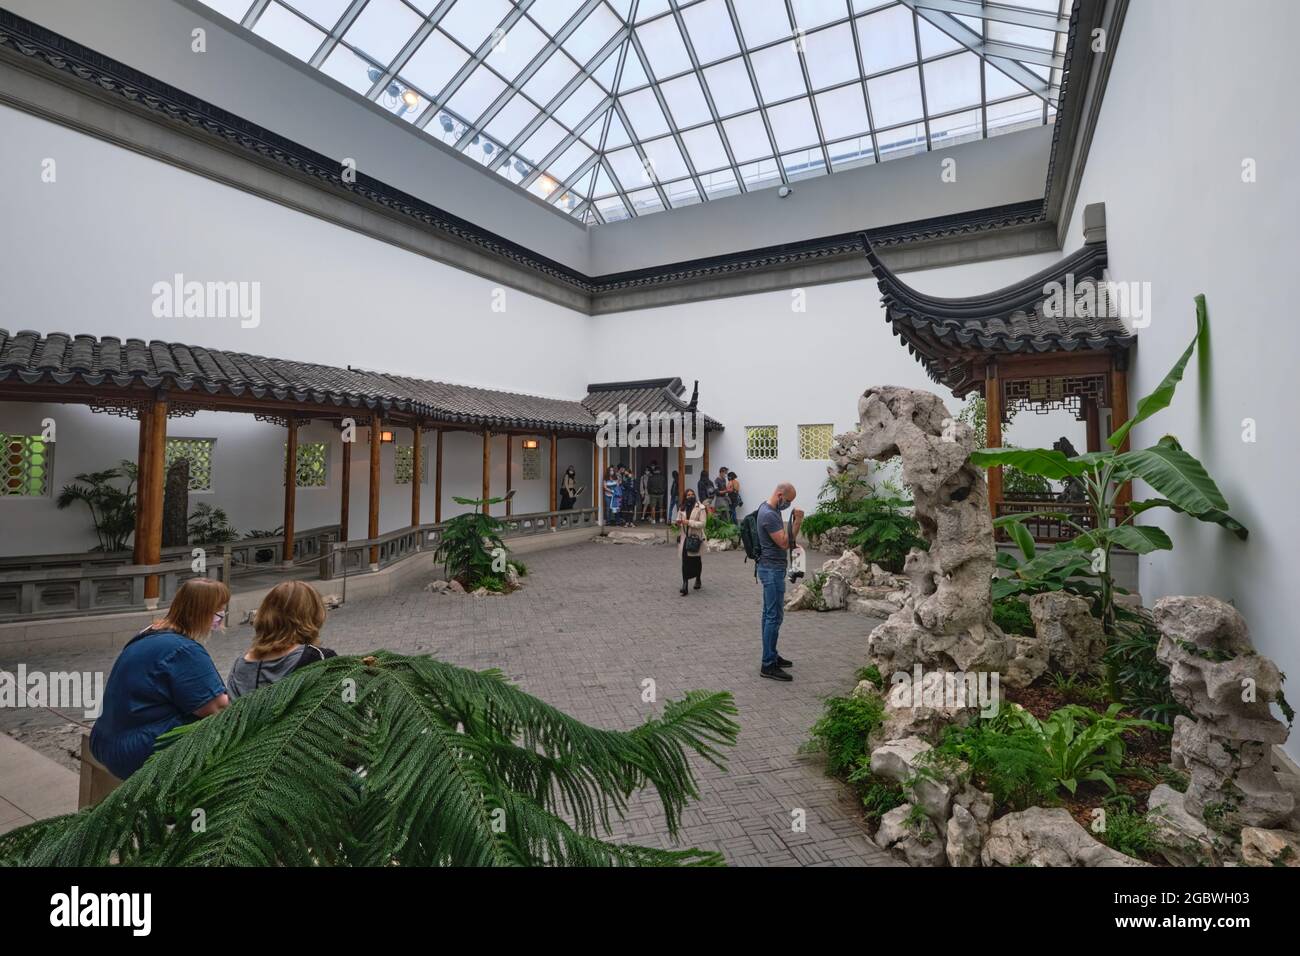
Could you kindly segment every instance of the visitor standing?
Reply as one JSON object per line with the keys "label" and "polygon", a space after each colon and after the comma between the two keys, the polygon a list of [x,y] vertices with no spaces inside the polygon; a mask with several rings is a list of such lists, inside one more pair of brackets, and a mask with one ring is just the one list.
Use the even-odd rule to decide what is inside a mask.
{"label": "visitor standing", "polygon": [[574,466],[570,465],[566,470],[560,485],[560,510],[572,510],[575,504],[580,490],[576,484],[576,472]]}
{"label": "visitor standing", "polygon": [[646,508],[650,515],[653,523],[657,525],[661,516],[664,503],[665,485],[665,478],[657,463],[652,463],[650,473],[647,479],[647,500]]}
{"label": "visitor standing", "polygon": [[90,732],[90,752],[114,775],[123,781],[139,769],[152,754],[158,737],[174,728],[220,712],[230,705],[230,699],[208,652],[202,644],[213,630],[223,626],[231,592],[224,583],[206,578],[193,578],[182,583],[163,617],[128,641],[112,667],[104,692],[102,713]]}
{"label": "visitor standing", "polygon": [[740,493],[740,485],[737,475],[734,471],[729,471],[727,489],[733,522],[739,525],[742,519],[742,510],[744,503]]}
{"label": "visitor standing", "polygon": [[783,520],[782,513],[791,506],[796,496],[794,485],[783,481],[758,509],[757,518],[760,553],[757,561],[756,574],[763,587],[761,677],[790,682],[792,677],[784,668],[790,667],[792,662],[780,656],[777,649],[780,628],[783,621],[786,574],[790,551],[794,546],[804,516],[801,510],[793,509],[788,526]]}
{"label": "visitor standing", "polygon": [[711,477],[707,473],[702,470],[696,487],[698,501],[702,504],[711,507],[711,503],[715,495],[714,484]]}
{"label": "visitor standing", "polygon": [[731,506],[728,494],[728,470],[725,466],[720,469],[717,477],[714,482],[714,510],[720,519],[724,521],[731,521]]}
{"label": "visitor standing", "polygon": [[701,589],[702,583],[702,554],[704,550],[705,531],[707,522],[707,510],[699,501],[694,492],[688,489],[682,509],[678,516],[679,537],[678,544],[681,563],[682,584],[679,594],[687,597],[689,581],[693,578],[695,590]]}
{"label": "visitor standing", "polygon": [[605,520],[607,524],[620,524],[619,513],[621,505],[622,491],[621,482],[616,468],[612,466],[607,469],[604,485],[605,505]]}
{"label": "visitor standing", "polygon": [[668,503],[667,521],[670,525],[675,521],[675,517],[679,507],[680,495],[680,476],[677,470],[671,471],[671,484],[670,497]]}

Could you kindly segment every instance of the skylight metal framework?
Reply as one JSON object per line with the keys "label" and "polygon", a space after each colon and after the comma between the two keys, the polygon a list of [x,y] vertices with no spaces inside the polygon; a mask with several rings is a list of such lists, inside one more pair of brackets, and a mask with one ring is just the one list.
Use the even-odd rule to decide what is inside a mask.
{"label": "skylight metal framework", "polygon": [[214,9],[462,154],[585,223],[612,222],[1052,122],[1060,94],[1071,0],[610,0],[202,0]]}

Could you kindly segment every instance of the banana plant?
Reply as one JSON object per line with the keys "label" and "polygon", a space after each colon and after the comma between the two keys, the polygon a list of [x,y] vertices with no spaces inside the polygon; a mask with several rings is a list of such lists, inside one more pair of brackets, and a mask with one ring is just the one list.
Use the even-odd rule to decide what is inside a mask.
{"label": "banana plant", "polygon": [[[1005,529],[1025,554],[1026,562],[1017,566],[1012,575],[1018,580],[1017,590],[1027,590],[1050,574],[1060,575],[1064,568],[1075,574],[1090,574],[1097,579],[1100,616],[1108,633],[1115,632],[1115,586],[1111,572],[1111,552],[1117,547],[1143,554],[1174,547],[1167,533],[1158,526],[1136,524],[1134,519],[1147,511],[1162,508],[1222,526],[1243,541],[1249,536],[1246,528],[1228,514],[1229,505],[1206,469],[1171,436],[1165,436],[1150,448],[1120,451],[1131,430],[1171,404],[1176,389],[1199,342],[1203,349],[1209,323],[1204,294],[1195,297],[1197,330],[1194,338],[1155,390],[1138,402],[1135,414],[1106,439],[1110,449],[1070,458],[1055,449],[984,449],[973,454],[971,460],[982,467],[1009,466],[1053,480],[1078,479],[1085,488],[1092,527],[1082,527],[1072,515],[1048,510],[998,517],[995,526]],[[1078,536],[1035,558],[1032,537],[1021,522],[1030,517],[1053,516],[1073,528]],[[1140,479],[1154,490],[1158,496],[1130,503],[1125,514],[1117,514],[1117,497],[1125,481]]]}

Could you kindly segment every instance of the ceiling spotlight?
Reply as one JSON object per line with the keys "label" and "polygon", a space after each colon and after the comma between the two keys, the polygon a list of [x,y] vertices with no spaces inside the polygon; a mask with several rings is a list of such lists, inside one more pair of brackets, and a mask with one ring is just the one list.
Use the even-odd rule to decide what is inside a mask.
{"label": "ceiling spotlight", "polygon": [[413,109],[420,104],[420,95],[413,90],[407,89],[401,93],[401,97],[406,106]]}
{"label": "ceiling spotlight", "polygon": [[450,116],[443,112],[439,117],[440,124],[446,133],[451,133],[454,127],[454,123]]}
{"label": "ceiling spotlight", "polygon": [[483,148],[484,153],[489,155],[493,152],[495,147],[493,143],[489,141],[484,141],[482,148]]}
{"label": "ceiling spotlight", "polygon": [[791,187],[787,185],[782,185],[778,190],[778,196],[781,198],[786,198],[790,196],[793,191]]}

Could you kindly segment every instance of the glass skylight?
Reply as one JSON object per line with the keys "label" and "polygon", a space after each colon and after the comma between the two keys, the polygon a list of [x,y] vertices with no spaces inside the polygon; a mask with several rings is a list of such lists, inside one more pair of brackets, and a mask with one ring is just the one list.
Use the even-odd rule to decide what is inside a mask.
{"label": "glass skylight", "polygon": [[514,184],[587,223],[616,221],[1050,123],[1058,106],[1070,0],[782,0],[203,0],[207,5]]}

